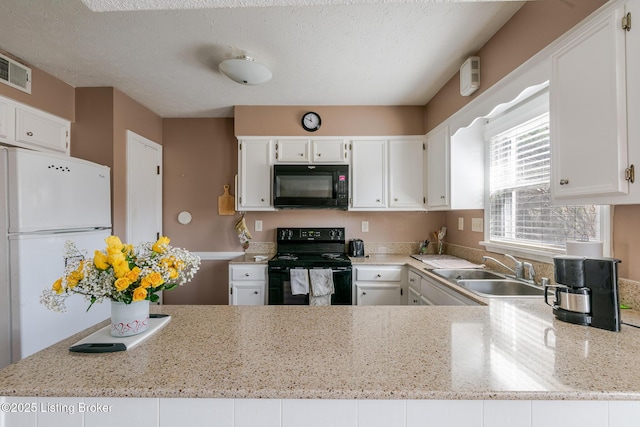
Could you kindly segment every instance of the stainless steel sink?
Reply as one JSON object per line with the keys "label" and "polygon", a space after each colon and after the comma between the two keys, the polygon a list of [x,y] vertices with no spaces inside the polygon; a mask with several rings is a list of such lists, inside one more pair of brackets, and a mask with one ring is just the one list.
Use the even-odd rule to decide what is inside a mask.
{"label": "stainless steel sink", "polygon": [[433,269],[432,272],[444,278],[455,281],[470,279],[504,279],[505,277],[495,273],[482,269]]}
{"label": "stainless steel sink", "polygon": [[491,280],[458,280],[457,284],[482,297],[539,297],[543,295],[543,290],[520,281],[508,279],[493,279]]}

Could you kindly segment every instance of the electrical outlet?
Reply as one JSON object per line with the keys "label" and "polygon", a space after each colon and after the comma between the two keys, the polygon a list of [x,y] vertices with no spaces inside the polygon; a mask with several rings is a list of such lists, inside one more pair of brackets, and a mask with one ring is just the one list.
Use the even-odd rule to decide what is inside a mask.
{"label": "electrical outlet", "polygon": [[254,231],[258,232],[262,231],[263,228],[263,224],[262,220],[255,220],[254,229]]}
{"label": "electrical outlet", "polygon": [[464,219],[463,217],[459,217],[458,220],[458,230],[464,230]]}
{"label": "electrical outlet", "polygon": [[369,232],[369,222],[367,221],[362,221],[361,224],[361,231],[364,232]]}
{"label": "electrical outlet", "polygon": [[472,231],[475,232],[482,232],[484,231],[483,226],[483,218],[472,218]]}

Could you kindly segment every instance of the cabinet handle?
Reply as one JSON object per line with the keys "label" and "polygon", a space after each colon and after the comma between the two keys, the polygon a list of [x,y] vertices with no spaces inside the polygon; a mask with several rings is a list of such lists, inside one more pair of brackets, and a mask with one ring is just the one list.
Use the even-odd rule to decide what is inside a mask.
{"label": "cabinet handle", "polygon": [[300,158],[301,157],[304,157],[304,153],[299,153]]}
{"label": "cabinet handle", "polygon": [[255,293],[256,295],[260,293],[258,291],[254,291],[254,295]]}
{"label": "cabinet handle", "polygon": [[569,184],[569,180],[567,179],[561,179],[559,183],[561,185],[565,185]]}
{"label": "cabinet handle", "polygon": [[249,277],[251,275],[249,273],[245,273],[245,277]]}
{"label": "cabinet handle", "polygon": [[264,202],[266,200],[263,198],[261,198],[261,202]]}
{"label": "cabinet handle", "polygon": [[362,294],[363,296],[366,295],[366,292],[363,291]]}
{"label": "cabinet handle", "polygon": [[33,136],[33,132],[29,131],[30,132],[26,132],[27,136]]}
{"label": "cabinet handle", "polygon": [[321,157],[321,153],[319,153],[318,152],[317,157]]}
{"label": "cabinet handle", "polygon": [[397,202],[398,200],[398,198],[394,198],[394,201]]}
{"label": "cabinet handle", "polygon": [[377,274],[376,277],[381,278],[382,277],[381,274]]}
{"label": "cabinet handle", "polygon": [[376,199],[376,202],[379,203],[380,201],[380,199]]}

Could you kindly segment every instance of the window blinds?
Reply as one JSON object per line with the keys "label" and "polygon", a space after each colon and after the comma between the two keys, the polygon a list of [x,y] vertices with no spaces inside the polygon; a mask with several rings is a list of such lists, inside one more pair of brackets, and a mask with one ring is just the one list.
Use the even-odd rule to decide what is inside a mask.
{"label": "window blinds", "polygon": [[[595,206],[552,206],[550,191],[550,153],[549,114],[546,112],[512,127],[490,138],[490,240],[538,247],[554,250],[562,250],[566,241],[586,236],[590,239],[599,239],[599,209]],[[514,111],[508,121],[513,122]]]}

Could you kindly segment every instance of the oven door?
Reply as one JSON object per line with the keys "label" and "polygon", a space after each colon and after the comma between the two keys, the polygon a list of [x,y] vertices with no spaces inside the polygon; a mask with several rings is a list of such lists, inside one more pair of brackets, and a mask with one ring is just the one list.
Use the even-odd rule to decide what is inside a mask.
{"label": "oven door", "polygon": [[273,266],[269,266],[268,271],[268,305],[309,305],[309,295],[292,295],[290,279],[290,267]]}
{"label": "oven door", "polygon": [[[268,271],[268,305],[309,305],[309,295],[292,295],[290,279],[290,267],[269,266]],[[335,290],[331,300],[331,305],[352,305],[352,269],[350,265],[346,267],[332,267],[334,286]]]}
{"label": "oven door", "polygon": [[335,293],[332,295],[331,302],[332,305],[352,305],[352,267],[333,267],[333,277]]}

